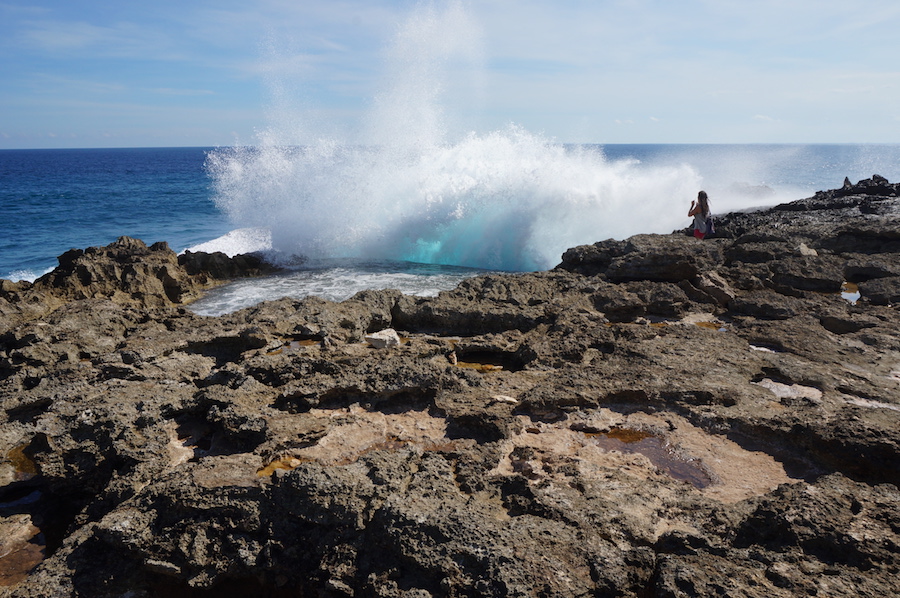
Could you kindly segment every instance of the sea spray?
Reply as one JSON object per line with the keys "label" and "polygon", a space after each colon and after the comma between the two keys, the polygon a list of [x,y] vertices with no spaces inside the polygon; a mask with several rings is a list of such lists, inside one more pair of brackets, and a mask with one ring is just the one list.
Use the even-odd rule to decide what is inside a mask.
{"label": "sea spray", "polygon": [[[356,140],[328,137],[311,140],[290,137],[300,129],[293,120],[273,124],[260,135],[257,146],[225,148],[210,153],[206,166],[213,182],[216,203],[237,227],[269,230],[274,254],[284,260],[334,258],[371,258],[505,270],[532,270],[553,267],[567,247],[611,237],[622,238],[641,232],[667,232],[684,225],[688,202],[700,187],[700,176],[688,165],[651,167],[632,160],[608,161],[600,148],[568,147],[514,125],[488,133],[451,134],[447,125],[453,119],[444,105],[449,80],[460,77],[461,65],[473,65],[478,55],[472,32],[477,28],[459,4],[452,3],[442,12],[432,6],[413,14],[399,30],[387,52],[386,77]],[[472,66],[474,80],[483,71]]]}
{"label": "sea spray", "polygon": [[610,162],[595,148],[569,148],[555,144],[513,126],[504,131],[470,136],[456,144],[423,148],[405,155],[372,147],[325,146],[236,148],[211,155],[210,164],[216,183],[216,202],[238,226],[270,229],[272,247],[285,257],[364,257],[509,270],[532,270],[554,266],[565,248],[610,237],[622,238],[641,232],[667,232],[684,225],[685,203],[699,189],[699,176],[689,167],[647,168],[633,161]]}
{"label": "sea spray", "polygon": [[435,3],[421,3],[398,28],[392,40],[383,53],[384,64],[371,108],[360,128],[359,144],[379,147],[401,155],[423,148],[446,144],[454,136],[468,130],[461,122],[477,101],[483,86],[483,36],[480,26],[461,2],[450,0],[439,9]]}

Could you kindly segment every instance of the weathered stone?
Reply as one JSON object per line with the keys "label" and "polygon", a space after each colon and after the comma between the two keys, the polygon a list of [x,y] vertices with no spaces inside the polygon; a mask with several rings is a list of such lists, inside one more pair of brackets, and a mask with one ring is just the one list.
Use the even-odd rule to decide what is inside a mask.
{"label": "weathered stone", "polygon": [[59,256],[59,266],[33,283],[3,281],[0,291],[0,331],[27,320],[44,316],[67,302],[75,300],[105,298],[120,304],[144,308],[170,307],[187,303],[198,298],[204,290],[227,279],[256,275],[275,270],[257,257],[248,255],[230,258],[223,254],[194,253],[178,257],[164,241],[148,246],[142,241],[128,237],[122,237],[106,247],[91,247],[85,250],[73,249]]}
{"label": "weathered stone", "polygon": [[696,287],[713,298],[721,305],[725,306],[735,298],[735,293],[726,280],[715,271],[701,273],[696,282]]}
{"label": "weathered stone", "polygon": [[607,278],[613,281],[625,281],[644,280],[660,282],[676,282],[696,278],[700,273],[714,269],[723,262],[720,245],[715,241],[701,242],[691,237],[672,236],[658,237],[651,235],[638,235],[629,239],[624,254],[613,259],[606,271]]}
{"label": "weathered stone", "polygon": [[[895,185],[874,179],[769,210],[718,216],[716,239],[699,241],[683,234],[645,235],[571,249],[555,271],[477,276],[436,297],[410,297],[395,291],[367,291],[339,304],[313,297],[268,302],[217,318],[194,316],[184,303],[221,277],[259,274],[256,262],[193,254],[177,259],[167,246],[123,238],[108,247],[66,252],[57,270],[34,284],[0,282],[0,528],[0,581],[7,545],[25,546],[44,561],[3,591],[12,597],[161,595],[572,596],[697,596],[894,595],[900,593],[900,495],[900,313],[896,307],[899,208]],[[374,351],[363,341],[388,328],[404,337],[388,351]],[[853,306],[836,291],[842,281],[858,282],[862,298]],[[44,556],[29,539],[39,529],[48,539]]]}
{"label": "weathered stone", "polygon": [[376,349],[383,349],[396,347],[400,345],[400,338],[395,330],[391,329],[387,329],[369,334],[365,336],[365,340]]}
{"label": "weathered stone", "polygon": [[838,292],[845,280],[844,273],[844,260],[836,256],[789,256],[778,261],[777,266],[772,268],[771,280],[777,285],[799,290],[821,292]]}
{"label": "weathered stone", "polygon": [[759,318],[783,320],[799,315],[803,310],[803,303],[796,299],[771,291],[754,291],[735,298],[730,302],[729,307],[734,312]]}
{"label": "weathered stone", "polygon": [[844,268],[844,277],[848,282],[857,283],[877,278],[900,276],[900,263],[897,262],[896,255],[881,255],[863,256],[848,260]]}
{"label": "weathered stone", "polygon": [[809,247],[805,243],[801,243],[798,247],[798,251],[801,256],[810,257],[814,257],[819,255],[817,251]]}
{"label": "weathered stone", "polygon": [[858,332],[866,328],[872,328],[878,326],[878,320],[869,318],[847,314],[846,315],[836,311],[822,315],[819,322],[828,330],[836,334],[845,334]]}
{"label": "weathered stone", "polygon": [[889,277],[873,279],[859,283],[859,287],[860,295],[870,302],[877,305],[890,305],[900,303],[900,276]]}

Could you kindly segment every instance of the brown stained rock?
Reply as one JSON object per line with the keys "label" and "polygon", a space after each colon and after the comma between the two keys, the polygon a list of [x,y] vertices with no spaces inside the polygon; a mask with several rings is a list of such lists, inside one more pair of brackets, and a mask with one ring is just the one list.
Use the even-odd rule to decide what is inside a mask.
{"label": "brown stained rock", "polygon": [[0,587],[7,586],[13,586],[27,579],[29,572],[44,559],[44,547],[39,537],[40,531],[33,523],[29,515],[25,514],[20,514],[7,517],[0,517]]}
{"label": "brown stained rock", "polygon": [[[129,240],[60,256],[60,268],[34,284],[0,282],[0,524],[12,525],[11,540],[40,529],[47,557],[4,596],[244,595],[493,596],[699,596],[892,595],[900,593],[900,496],[900,314],[889,297],[897,259],[898,201],[892,185],[876,180],[769,210],[717,217],[717,238],[701,241],[682,235],[646,235],[571,249],[555,271],[474,277],[434,298],[410,297],[395,291],[367,291],[339,304],[312,297],[269,302],[216,318],[198,317],[182,306],[197,291],[222,277],[259,272],[257,262],[194,254],[176,258],[166,246]],[[378,350],[365,342],[366,334],[394,328],[403,342]],[[842,281],[859,282],[862,297],[853,305],[838,293]]]}

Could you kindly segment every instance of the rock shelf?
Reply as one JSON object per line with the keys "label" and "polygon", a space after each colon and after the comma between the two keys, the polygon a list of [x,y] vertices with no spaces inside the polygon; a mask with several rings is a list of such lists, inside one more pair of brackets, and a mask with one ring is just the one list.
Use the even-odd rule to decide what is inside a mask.
{"label": "rock shelf", "polygon": [[418,598],[445,596],[888,596],[900,591],[900,186],[876,177],[789,204],[717,217],[717,236],[700,242],[682,231],[605,241],[569,249],[551,272],[477,276],[431,299],[386,290],[363,292],[344,302],[280,299],[217,318],[193,315],[188,303],[213,285],[238,277],[264,275],[269,268],[255,256],[176,255],[162,242],[149,247],[135,238],[64,254],[57,269],[33,283],[0,282],[0,596],[364,596]]}

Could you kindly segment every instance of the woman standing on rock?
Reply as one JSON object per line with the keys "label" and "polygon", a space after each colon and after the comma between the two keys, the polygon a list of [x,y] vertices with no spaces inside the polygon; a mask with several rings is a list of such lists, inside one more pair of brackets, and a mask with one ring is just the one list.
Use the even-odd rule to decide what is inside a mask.
{"label": "woman standing on rock", "polygon": [[694,228],[693,233],[696,238],[703,239],[707,233],[708,220],[710,213],[708,198],[707,193],[701,189],[698,194],[698,201],[692,201],[688,216],[694,216]]}

